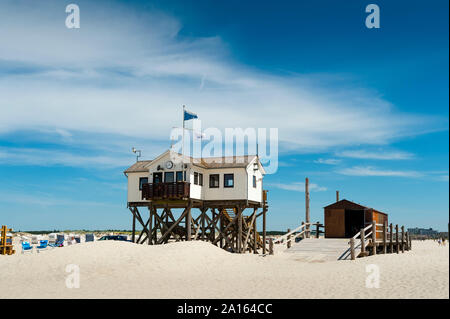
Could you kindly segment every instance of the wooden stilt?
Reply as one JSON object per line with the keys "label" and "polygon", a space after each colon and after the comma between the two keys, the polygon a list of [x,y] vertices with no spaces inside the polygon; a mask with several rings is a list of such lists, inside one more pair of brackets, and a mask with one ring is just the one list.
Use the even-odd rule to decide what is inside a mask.
{"label": "wooden stilt", "polygon": [[269,254],[272,255],[274,254],[273,243],[273,239],[271,238],[269,238]]}
{"label": "wooden stilt", "polygon": [[388,226],[386,221],[383,225],[383,254],[386,254],[387,252],[387,228]]}
{"label": "wooden stilt", "polygon": [[404,226],[401,226],[401,249],[402,253],[404,253],[405,247],[405,237]]}
{"label": "wooden stilt", "polygon": [[266,207],[264,207],[263,210],[263,254],[266,254]]}
{"label": "wooden stilt", "polygon": [[257,210],[255,208],[254,212],[255,220],[254,219],[253,230],[253,234],[254,238],[253,245],[253,250],[254,254],[258,254],[258,245],[257,238],[258,240],[257,225],[257,221],[256,214]]}
{"label": "wooden stilt", "polygon": [[[287,237],[287,248],[288,250],[291,246],[291,239],[290,241],[291,236],[289,234]],[[288,227],[287,232],[287,233],[291,233],[289,232],[291,231]]]}
{"label": "wooden stilt", "polygon": [[351,256],[351,260],[355,260],[355,239],[353,238],[351,238],[350,241]]}
{"label": "wooden stilt", "polygon": [[399,228],[397,223],[395,227],[396,231],[396,253],[398,254],[400,249],[398,248],[400,248],[399,245]]}
{"label": "wooden stilt", "polygon": [[390,253],[393,253],[394,252],[393,241],[393,226],[392,222],[389,226],[390,230],[389,232],[390,236],[389,235],[390,239],[389,237],[390,245],[389,243],[390,249]]}
{"label": "wooden stilt", "polygon": [[377,251],[376,243],[376,239],[377,229],[376,222],[374,219],[372,222],[372,255],[376,255]]}
{"label": "wooden stilt", "polygon": [[361,229],[360,233],[361,243],[361,255],[364,256],[365,256],[366,253],[365,248],[365,233],[364,229]]}
{"label": "wooden stilt", "polygon": [[136,242],[135,238],[136,222],[136,217],[134,213],[133,212],[132,227],[132,242],[134,243]]}

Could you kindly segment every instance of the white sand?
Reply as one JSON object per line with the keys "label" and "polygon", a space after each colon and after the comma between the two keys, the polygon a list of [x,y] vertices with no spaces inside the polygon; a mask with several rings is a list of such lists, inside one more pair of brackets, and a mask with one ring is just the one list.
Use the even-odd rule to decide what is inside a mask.
{"label": "white sand", "polygon": [[[208,243],[196,241],[175,243],[157,246],[140,245],[124,242],[103,242],[85,243],[24,255],[19,252],[12,256],[0,256],[0,298],[449,298],[449,247],[439,247],[435,241],[413,242],[413,250],[402,254],[379,255],[352,261],[336,261],[320,263],[309,263],[297,260],[295,254],[287,254],[279,251],[276,255],[264,257],[250,254],[240,255],[228,253]],[[370,264],[377,264],[380,270],[380,288],[366,288],[366,266]],[[68,275],[65,271],[67,264],[77,264],[80,270],[80,288],[66,288],[66,279]]]}

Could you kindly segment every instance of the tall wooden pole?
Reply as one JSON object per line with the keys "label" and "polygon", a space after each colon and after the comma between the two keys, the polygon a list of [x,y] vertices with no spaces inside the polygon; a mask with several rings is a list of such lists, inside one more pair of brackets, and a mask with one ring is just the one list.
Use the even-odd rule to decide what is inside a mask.
{"label": "tall wooden pole", "polygon": [[309,198],[310,200],[309,191],[309,180],[307,177],[305,180],[305,221],[307,225],[306,226],[306,238],[309,238],[309,232],[310,224],[309,226],[310,220],[310,213]]}
{"label": "tall wooden pole", "polygon": [[340,201],[339,200],[339,192],[337,189],[336,194],[336,202]]}

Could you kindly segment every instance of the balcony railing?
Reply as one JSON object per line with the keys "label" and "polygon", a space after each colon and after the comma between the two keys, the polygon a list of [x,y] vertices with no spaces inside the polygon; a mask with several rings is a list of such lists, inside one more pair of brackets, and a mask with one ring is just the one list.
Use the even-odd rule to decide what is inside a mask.
{"label": "balcony railing", "polygon": [[142,199],[146,200],[165,199],[180,199],[189,198],[190,194],[190,184],[186,182],[174,182],[172,183],[147,183],[142,185]]}

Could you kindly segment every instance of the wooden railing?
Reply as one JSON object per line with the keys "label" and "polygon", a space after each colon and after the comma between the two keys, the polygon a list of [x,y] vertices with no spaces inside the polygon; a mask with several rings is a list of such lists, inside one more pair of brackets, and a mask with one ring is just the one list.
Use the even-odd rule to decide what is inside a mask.
{"label": "wooden railing", "polygon": [[316,223],[303,223],[298,227],[293,230],[288,229],[288,232],[282,236],[274,240],[271,238],[269,238],[269,253],[273,255],[273,244],[286,243],[288,249],[290,248],[292,243],[295,239],[299,237],[308,238],[311,236],[311,228],[314,227],[316,228],[315,235],[316,238],[319,238],[320,234],[324,232],[319,229],[325,227],[318,222]]}
{"label": "wooden railing", "polygon": [[[399,232],[399,226],[395,224],[395,233],[394,231],[393,224],[388,225],[387,223],[383,224],[378,224],[374,221],[366,227],[362,229],[350,239],[349,243],[350,247],[349,250],[352,260],[354,260],[358,257],[363,257],[377,254],[377,248],[381,247],[381,253],[383,254],[396,252],[397,253],[412,249],[411,240],[408,232],[405,233],[404,226],[401,226],[401,232]],[[381,232],[382,236],[376,236]],[[371,248],[368,250],[365,248]]]}
{"label": "wooden railing", "polygon": [[174,182],[172,183],[147,183],[142,185],[142,199],[148,200],[163,199],[182,199],[189,198],[190,194],[190,184],[186,182]]}

